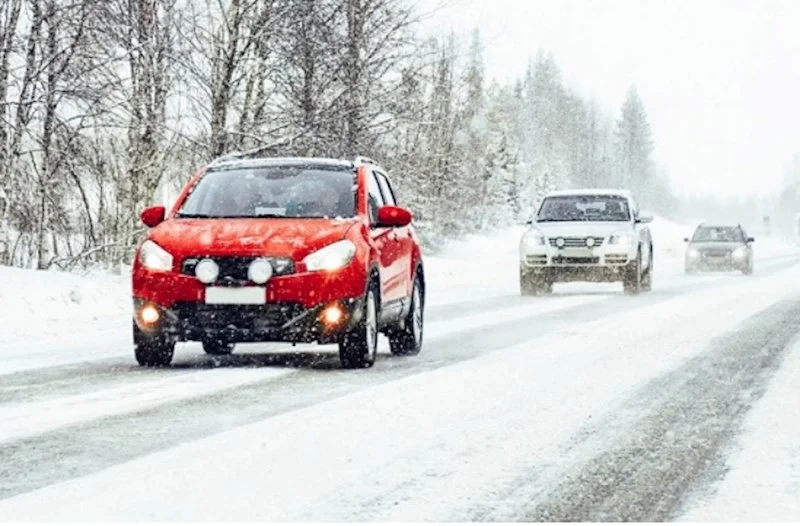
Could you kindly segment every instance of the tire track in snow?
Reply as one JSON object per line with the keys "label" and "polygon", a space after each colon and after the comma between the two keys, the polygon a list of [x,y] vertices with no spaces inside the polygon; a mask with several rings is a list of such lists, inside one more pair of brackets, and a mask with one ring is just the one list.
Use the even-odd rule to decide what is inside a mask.
{"label": "tire track in snow", "polygon": [[778,368],[790,343],[800,331],[796,321],[800,315],[800,298],[779,303],[747,321],[742,328],[715,341],[710,350],[669,374],[651,382],[606,420],[596,424],[575,439],[577,443],[564,451],[562,458],[570,459],[571,466],[558,466],[547,473],[531,473],[533,482],[520,480],[521,491],[510,500],[528,500],[527,512],[513,518],[494,516],[490,520],[513,520],[559,522],[658,522],[672,520],[691,492],[701,490],[720,477],[729,443],[738,430],[745,415],[763,393],[770,378]]}

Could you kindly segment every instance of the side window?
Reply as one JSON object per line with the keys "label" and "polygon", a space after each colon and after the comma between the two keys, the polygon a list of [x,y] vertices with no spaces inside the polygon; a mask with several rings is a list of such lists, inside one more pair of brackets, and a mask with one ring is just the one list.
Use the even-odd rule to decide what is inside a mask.
{"label": "side window", "polygon": [[388,205],[396,206],[397,204],[396,198],[390,183],[385,175],[377,171],[376,174],[384,200],[384,203]]}
{"label": "side window", "polygon": [[378,209],[384,205],[384,202],[376,176],[374,172],[370,172],[368,175],[368,204],[370,220],[373,223],[377,221]]}

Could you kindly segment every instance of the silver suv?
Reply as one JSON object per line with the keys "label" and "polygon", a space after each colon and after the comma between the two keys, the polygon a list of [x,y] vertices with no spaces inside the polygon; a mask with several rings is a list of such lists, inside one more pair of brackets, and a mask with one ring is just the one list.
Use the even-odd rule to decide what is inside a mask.
{"label": "silver suv", "polygon": [[546,195],[535,218],[527,223],[531,226],[520,240],[520,287],[522,295],[533,295],[549,293],[554,282],[584,281],[599,282],[622,282],[626,292],[633,294],[652,289],[653,245],[648,223],[652,222],[652,216],[641,214],[635,201],[629,191],[584,189],[552,192]]}

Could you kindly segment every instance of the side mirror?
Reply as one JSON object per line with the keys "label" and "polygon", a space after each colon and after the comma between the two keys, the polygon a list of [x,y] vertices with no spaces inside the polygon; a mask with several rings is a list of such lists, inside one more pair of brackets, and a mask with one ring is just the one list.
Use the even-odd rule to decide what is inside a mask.
{"label": "side mirror", "polygon": [[145,209],[140,215],[140,219],[147,227],[152,228],[158,225],[164,221],[166,213],[166,210],[164,206],[158,205],[160,206],[152,206]]}
{"label": "side mirror", "polygon": [[395,227],[403,227],[409,225],[412,221],[413,217],[411,212],[405,208],[387,205],[382,207],[378,210],[376,226],[379,227],[386,227],[390,228]]}
{"label": "side mirror", "polygon": [[755,238],[753,237],[748,237],[747,239],[747,243],[751,243],[755,242]]}
{"label": "side mirror", "polygon": [[533,225],[534,221],[533,219],[529,219],[525,221],[525,224],[531,226],[529,225]]}
{"label": "side mirror", "polygon": [[638,223],[644,224],[653,222],[653,216],[649,214],[645,213],[642,213],[636,221]]}
{"label": "side mirror", "polygon": [[686,244],[687,243],[691,240],[687,237],[684,237],[683,240]]}

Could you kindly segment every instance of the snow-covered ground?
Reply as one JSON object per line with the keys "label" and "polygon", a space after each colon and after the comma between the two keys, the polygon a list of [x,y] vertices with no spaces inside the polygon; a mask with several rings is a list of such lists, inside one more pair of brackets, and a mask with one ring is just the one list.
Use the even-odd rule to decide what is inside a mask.
{"label": "snow-covered ground", "polygon": [[800,391],[800,341],[790,349],[780,370],[775,376],[765,394],[745,421],[743,434],[736,442],[735,452],[727,463],[728,472],[723,480],[713,488],[713,492],[689,504],[690,509],[680,520],[694,522],[714,522],[735,520],[745,522],[800,522]]}
{"label": "snow-covered ground", "polygon": [[[44,481],[20,493],[1,481],[0,520],[348,520],[515,520],[527,518],[526,505],[541,501],[604,450],[644,432],[643,413],[631,410],[631,402],[657,400],[666,378],[692,378],[704,373],[695,362],[716,348],[718,339],[739,330],[751,319],[800,295],[800,255],[796,246],[776,240],[757,240],[757,274],[750,278],[732,274],[686,277],[682,271],[683,240],[693,228],[657,218],[652,226],[659,262],[654,293],[636,298],[623,296],[618,285],[560,285],[552,298],[520,298],[517,290],[517,245],[524,226],[466,238],[426,259],[432,313],[426,324],[426,348],[419,357],[399,359],[384,356],[372,370],[360,371],[307,370],[302,367],[213,367],[197,361],[202,353],[192,347],[176,368],[145,372],[130,366],[130,296],[127,278],[104,275],[79,276],[0,268],[0,278],[11,284],[0,292],[0,308],[11,322],[0,338],[0,445],[15,445],[9,458],[0,456],[8,480],[25,480],[30,468]],[[795,391],[800,371],[800,344],[787,350],[784,362],[742,425],[744,432],[733,439],[724,477],[684,505],[682,520],[800,520],[800,409]],[[76,457],[59,473],[60,452],[46,457],[48,448],[64,442],[93,444],[81,435],[105,428],[127,430],[119,436],[91,435],[119,449],[119,461],[94,466]],[[180,414],[204,399],[210,411],[197,413],[214,430],[180,440]],[[159,430],[160,442],[131,457],[125,454],[150,425]],[[256,415],[242,424],[214,428],[213,423],[231,416],[216,413],[220,409]],[[260,405],[286,405],[274,414],[264,415]],[[682,469],[665,458],[664,473]],[[33,438],[38,445],[29,451],[19,442]],[[174,412],[158,417],[158,409],[174,407]],[[21,374],[32,383],[10,382]],[[44,366],[52,368],[48,376],[37,376]],[[465,306],[464,300],[478,300],[478,307]],[[756,331],[770,332],[769,320]],[[57,366],[74,364],[61,375]]]}

